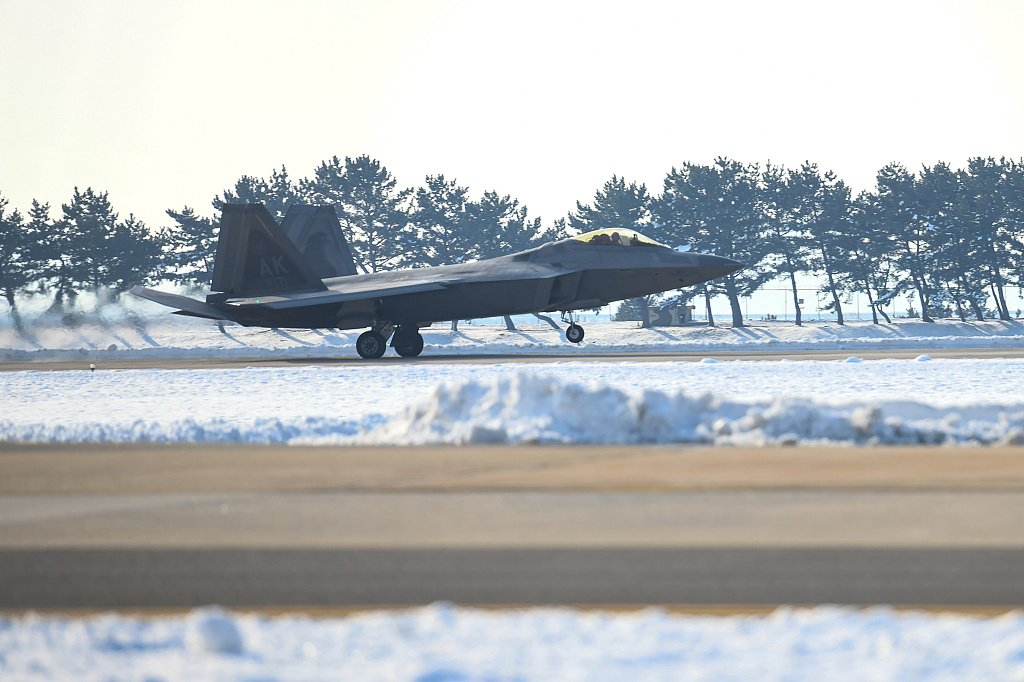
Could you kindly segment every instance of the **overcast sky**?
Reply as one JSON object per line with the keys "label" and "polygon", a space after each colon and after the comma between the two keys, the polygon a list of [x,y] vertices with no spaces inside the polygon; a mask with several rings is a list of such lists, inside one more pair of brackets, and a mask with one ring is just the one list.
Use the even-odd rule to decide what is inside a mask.
{"label": "overcast sky", "polygon": [[209,200],[244,174],[265,176],[284,163],[294,178],[307,176],[323,158],[366,154],[380,159],[405,186],[418,185],[427,173],[444,173],[479,192],[492,188],[519,198],[547,223],[585,201],[614,173],[643,182],[656,194],[667,170],[686,161],[709,162],[717,155],[795,165],[810,158],[860,190],[872,186],[875,170],[893,160],[913,168],[942,159],[957,165],[974,155],[1024,156],[1024,1],[744,2],[343,2],[135,2],[0,0],[0,192],[24,211],[34,197],[58,206],[69,200],[74,186],[109,191],[115,209],[159,226],[170,222],[162,210],[190,205],[209,215]]}

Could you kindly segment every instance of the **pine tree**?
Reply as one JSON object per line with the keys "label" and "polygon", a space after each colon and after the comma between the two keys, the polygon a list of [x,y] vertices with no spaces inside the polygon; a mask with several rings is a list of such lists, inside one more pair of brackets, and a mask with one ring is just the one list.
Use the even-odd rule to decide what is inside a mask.
{"label": "pine tree", "polygon": [[167,240],[166,234],[153,235],[142,221],[130,214],[127,219],[116,224],[110,243],[110,251],[114,254],[107,270],[105,286],[111,287],[118,295],[135,286],[152,282],[160,270],[164,260],[163,245]]}
{"label": "pine tree", "polygon": [[65,235],[62,246],[61,260],[70,266],[70,283],[77,293],[87,289],[97,290],[110,282],[110,271],[114,265],[113,260],[118,256],[115,238],[118,217],[112,208],[106,192],[97,193],[91,187],[80,193],[76,186],[71,204],[62,204],[61,230]]}
{"label": "pine tree", "polygon": [[1011,165],[1004,160],[998,161],[992,158],[975,157],[968,160],[968,167],[962,172],[964,217],[977,240],[977,263],[990,289],[1001,320],[1011,320],[1005,294],[1006,278],[1005,270],[1011,265],[1013,259],[1012,252],[1016,240],[1011,217],[1014,213],[1011,198],[1014,193],[1011,182],[1014,176]]}
{"label": "pine tree", "polygon": [[915,176],[907,171],[902,165],[894,163],[882,168],[877,175],[877,189],[873,198],[882,219],[893,237],[892,244],[895,250],[897,266],[909,276],[909,284],[917,294],[922,307],[921,319],[926,322],[933,322],[930,312],[936,290],[933,273],[929,260],[934,236],[928,228],[927,221],[922,219],[923,209],[920,204],[920,197]]}
{"label": "pine tree", "polygon": [[164,255],[165,262],[174,271],[172,277],[178,281],[205,284],[211,282],[219,228],[212,219],[197,214],[192,208],[185,206],[180,212],[167,208],[166,213],[176,222],[176,226],[166,231],[165,238],[168,245]]}
{"label": "pine tree", "polygon": [[225,190],[222,195],[215,196],[212,202],[214,209],[219,212],[225,203],[263,203],[272,216],[279,222],[283,219],[289,207],[299,201],[299,189],[290,181],[286,167],[282,165],[280,171],[274,169],[269,179],[258,178],[254,176],[243,175],[235,184],[233,190]]}
{"label": "pine tree", "polygon": [[759,210],[759,169],[757,165],[746,165],[720,156],[711,166],[688,163],[678,169],[674,168],[667,174],[662,195],[653,205],[658,229],[653,236],[674,246],[688,244],[698,251],[731,258],[745,264],[745,268],[716,281],[702,285],[709,317],[709,324],[713,324],[710,301],[714,293],[724,293],[730,301],[733,326],[744,326],[739,297],[751,294],[773,275],[765,261],[769,254]]}
{"label": "pine tree", "polygon": [[426,185],[417,189],[411,219],[418,241],[418,261],[412,264],[433,266],[465,262],[479,258],[480,240],[474,235],[467,210],[469,202],[467,187],[461,187],[454,181],[447,181],[443,175],[426,176]]}
{"label": "pine tree", "polygon": [[964,190],[962,173],[952,170],[948,164],[940,162],[929,168],[923,168],[917,184],[919,217],[927,223],[926,229],[932,233],[930,254],[928,259],[937,288],[941,287],[935,298],[934,308],[944,307],[950,302],[961,320],[966,321],[968,307],[979,320],[984,319],[985,285],[978,266],[979,244],[970,221],[966,220],[962,207]]}
{"label": "pine tree", "polygon": [[527,208],[509,195],[500,195],[494,191],[485,191],[480,201],[469,203],[467,207],[469,227],[470,231],[478,235],[479,244],[477,254],[479,258],[492,258],[530,249],[543,243],[545,236],[539,218],[529,220]]}
{"label": "pine tree", "polygon": [[768,164],[762,174],[758,202],[758,214],[764,225],[763,230],[765,244],[771,253],[767,264],[773,271],[773,277],[788,277],[792,292],[796,326],[802,326],[802,314],[796,278],[797,274],[810,270],[812,244],[809,233],[809,220],[816,210],[816,199],[811,188],[805,184],[806,176],[798,175],[794,177],[782,167]]}
{"label": "pine tree", "polygon": [[830,171],[822,176],[816,163],[805,162],[798,171],[790,171],[789,180],[797,200],[796,220],[801,222],[810,242],[810,268],[826,276],[822,291],[831,295],[832,301],[826,308],[836,311],[838,325],[845,323],[837,282],[838,264],[848,257],[843,251],[851,230],[850,219],[850,189]]}
{"label": "pine tree", "polygon": [[336,155],[329,161],[324,161],[315,171],[313,179],[300,182],[301,192],[306,200],[317,204],[334,206],[354,252],[354,257],[360,269],[366,272],[375,272],[394,268],[412,260],[417,246],[410,226],[409,207],[412,190],[406,189],[398,190],[396,178],[377,160],[364,155],[354,158],[346,157],[342,163]]}
{"label": "pine tree", "polygon": [[28,247],[23,217],[17,209],[8,210],[9,201],[0,194],[0,287],[9,306],[16,327],[19,331],[24,327],[17,306],[17,295],[31,283],[31,264],[26,261]]}
{"label": "pine tree", "polygon": [[894,238],[882,218],[874,195],[863,191],[851,205],[848,234],[839,251],[840,257],[832,262],[835,268],[837,288],[846,293],[862,292],[866,294],[875,324],[879,324],[878,315],[882,315],[887,323],[891,321],[884,309],[903,289],[898,277],[893,244]]}

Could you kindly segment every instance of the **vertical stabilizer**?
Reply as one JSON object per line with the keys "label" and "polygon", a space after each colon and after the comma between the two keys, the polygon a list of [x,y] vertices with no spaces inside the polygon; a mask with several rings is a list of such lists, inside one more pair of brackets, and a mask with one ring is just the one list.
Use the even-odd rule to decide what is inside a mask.
{"label": "vertical stabilizer", "polygon": [[225,204],[222,210],[221,224],[212,280],[212,290],[239,297],[302,291],[321,291],[327,289],[314,269],[262,204]]}
{"label": "vertical stabilizer", "polygon": [[289,209],[281,225],[282,229],[310,264],[321,279],[353,275],[357,273],[351,249],[343,234],[337,214],[333,206],[292,205]]}

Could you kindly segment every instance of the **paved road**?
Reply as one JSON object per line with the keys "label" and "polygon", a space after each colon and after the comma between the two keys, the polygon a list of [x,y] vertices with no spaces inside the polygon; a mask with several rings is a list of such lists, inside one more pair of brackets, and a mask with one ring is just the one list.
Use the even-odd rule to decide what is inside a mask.
{"label": "paved road", "polygon": [[722,360],[836,360],[855,356],[867,359],[912,359],[922,354],[937,358],[1024,358],[1024,347],[1008,348],[972,348],[936,349],[922,347],[916,349],[854,348],[842,350],[809,350],[799,351],[729,350],[640,352],[593,352],[577,351],[492,354],[429,354],[414,358],[404,358],[390,354],[380,359],[367,360],[356,357],[275,357],[271,356],[249,357],[219,357],[215,356],[187,358],[92,358],[86,354],[77,360],[56,360],[6,361],[0,364],[0,371],[49,370],[88,370],[92,364],[98,369],[171,369],[304,366],[311,365],[491,364],[510,363],[595,362],[642,362],[697,361],[707,358]]}
{"label": "paved road", "polygon": [[544,549],[520,548],[472,548],[422,549],[265,549],[175,550],[107,549],[20,551],[0,550],[0,606],[7,608],[85,608],[182,607],[211,603],[239,606],[418,605],[441,599],[466,604],[800,604],[804,603],[950,605],[1024,605],[1024,549],[704,548],[648,548]]}
{"label": "paved road", "polygon": [[7,445],[0,452],[0,608],[176,607],[215,602],[237,606],[354,606],[428,603],[439,599],[484,604],[680,604],[871,603],[1020,606],[1024,599],[1024,448],[700,448],[630,447],[351,448]]}

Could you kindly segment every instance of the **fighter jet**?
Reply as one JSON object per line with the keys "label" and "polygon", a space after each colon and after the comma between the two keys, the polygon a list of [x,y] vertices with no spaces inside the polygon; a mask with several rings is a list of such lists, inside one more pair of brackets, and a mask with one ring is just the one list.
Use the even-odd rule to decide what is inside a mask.
{"label": "fighter jet", "polygon": [[560,312],[569,323],[564,333],[569,343],[582,343],[585,334],[574,313],[613,302],[695,285],[729,274],[745,266],[738,262],[713,255],[677,251],[628,228],[597,230],[505,256],[460,264],[358,274],[333,207],[292,206],[280,226],[262,204],[227,204],[223,208],[211,289],[205,302],[136,285],[130,293],[176,309],[177,314],[269,328],[302,328],[369,329],[358,337],[355,350],[364,358],[380,358],[390,344],[401,357],[419,356],[424,344],[420,329],[437,322],[531,313]]}

